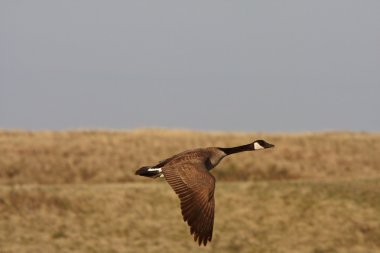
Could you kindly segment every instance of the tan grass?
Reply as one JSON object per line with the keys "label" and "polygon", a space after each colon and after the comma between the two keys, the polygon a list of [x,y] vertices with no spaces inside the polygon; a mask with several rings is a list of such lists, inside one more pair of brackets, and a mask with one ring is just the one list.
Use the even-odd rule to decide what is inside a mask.
{"label": "tan grass", "polygon": [[30,186],[0,186],[0,252],[6,253],[55,252],[241,252],[368,252],[380,252],[380,180],[357,180],[336,183],[330,182],[281,182],[277,181],[263,182],[218,182],[216,188],[216,211],[213,241],[205,248],[200,248],[193,242],[186,225],[182,220],[177,197],[167,184],[162,182],[90,185]]}
{"label": "tan grass", "polygon": [[[321,253],[350,252],[357,253],[380,252],[380,134],[336,132],[316,133],[282,134],[203,132],[180,130],[144,129],[131,131],[99,131],[35,132],[0,130],[0,253],[66,252],[256,252],[292,252]],[[231,146],[244,144],[260,137],[276,145],[276,149],[250,153],[240,154],[226,158],[213,172],[217,180],[216,191],[216,211],[213,241],[206,248],[197,246],[192,240],[187,226],[182,220],[177,197],[163,179],[156,181],[135,176],[134,172],[137,167],[151,164],[186,149],[205,146]]]}
{"label": "tan grass", "polygon": [[50,132],[0,131],[0,183],[7,184],[30,183],[48,184],[65,183],[82,183],[129,182],[144,181],[144,179],[134,175],[134,171],[141,166],[154,164],[163,159],[184,150],[198,147],[217,146],[231,146],[244,144],[256,139],[263,138],[277,145],[275,149],[257,153],[248,153],[240,154],[226,158],[213,172],[219,180],[235,181],[305,179],[331,179],[368,178],[378,176],[380,171],[380,134],[335,132],[317,133],[287,134],[239,133],[219,132],[198,132],[183,130],[144,129],[131,131],[86,131]]}

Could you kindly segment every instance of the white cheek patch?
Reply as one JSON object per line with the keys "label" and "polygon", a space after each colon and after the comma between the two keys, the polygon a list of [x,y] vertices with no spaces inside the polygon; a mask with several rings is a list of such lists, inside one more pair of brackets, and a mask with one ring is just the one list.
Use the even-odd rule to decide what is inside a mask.
{"label": "white cheek patch", "polygon": [[254,144],[254,149],[256,150],[260,149],[264,149],[265,148],[258,143],[256,141]]}

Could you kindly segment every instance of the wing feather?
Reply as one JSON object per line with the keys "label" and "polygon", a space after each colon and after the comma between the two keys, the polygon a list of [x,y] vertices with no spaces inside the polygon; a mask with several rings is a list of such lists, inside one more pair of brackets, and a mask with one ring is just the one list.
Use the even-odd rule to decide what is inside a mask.
{"label": "wing feather", "polygon": [[211,241],[212,237],[214,218],[215,200],[214,202],[215,179],[208,171],[205,166],[205,164],[197,160],[185,160],[184,162],[171,165],[170,163],[163,167],[163,173],[168,183],[176,193],[180,199],[181,205],[182,215],[184,219],[190,227],[190,233],[194,235],[194,240],[198,242],[199,245],[203,244],[206,245],[208,241]]}

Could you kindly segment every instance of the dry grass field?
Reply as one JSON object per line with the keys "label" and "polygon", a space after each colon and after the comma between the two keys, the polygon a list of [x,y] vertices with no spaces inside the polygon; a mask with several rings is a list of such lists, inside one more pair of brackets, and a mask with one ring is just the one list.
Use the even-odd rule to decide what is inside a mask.
{"label": "dry grass field", "polygon": [[213,172],[218,180],[233,181],[308,179],[342,179],[378,177],[380,169],[380,134],[327,132],[323,133],[278,134],[208,132],[197,132],[182,130],[158,130],[108,131],[35,132],[11,131],[0,130],[0,184],[46,184],[91,183],[146,182],[143,178],[135,176],[133,172],[140,166],[154,164],[167,157],[187,149],[198,147],[217,146],[232,146],[245,144],[259,138],[263,138],[276,145],[275,149],[262,152],[238,154],[227,158]]}
{"label": "dry grass field", "polygon": [[[339,132],[283,134],[239,133],[148,129],[129,131],[81,131],[59,132],[33,132],[0,130],[0,253],[64,252],[308,252],[312,253],[357,252],[367,253],[380,252],[380,134]],[[226,158],[213,172],[217,180],[216,191],[216,209],[213,241],[206,247],[200,247],[192,241],[187,225],[182,221],[177,197],[163,179],[153,180],[134,176],[134,170],[140,166],[152,164],[168,156],[189,148],[207,146],[231,146],[244,144],[259,138],[263,138],[277,145],[275,149],[250,153],[245,153]]]}

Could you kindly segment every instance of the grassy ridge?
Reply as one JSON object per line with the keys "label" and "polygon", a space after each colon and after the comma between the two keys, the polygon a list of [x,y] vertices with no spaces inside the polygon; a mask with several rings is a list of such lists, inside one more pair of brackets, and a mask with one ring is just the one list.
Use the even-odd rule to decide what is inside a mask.
{"label": "grassy ridge", "polygon": [[8,253],[45,252],[240,252],[300,252],[304,253],[333,252],[380,252],[380,180],[357,180],[341,182],[257,182],[218,182],[216,193],[216,211],[213,241],[206,247],[199,248],[193,241],[180,213],[178,199],[166,183],[136,183],[99,185],[23,186],[0,186],[0,242],[0,252]]}
{"label": "grassy ridge", "polygon": [[[0,253],[67,252],[255,252],[263,253],[278,252],[323,253],[348,252],[357,253],[380,252],[380,134],[331,132],[324,133],[280,134],[234,133],[215,132],[211,133],[175,130],[94,131],[46,132],[0,131]],[[213,241],[205,248],[200,248],[193,242],[186,224],[182,221],[178,198],[163,179],[153,180],[135,176],[134,172],[139,166],[153,164],[162,159],[186,149],[205,146],[231,146],[244,144],[261,137],[276,145],[275,149],[258,152],[240,154],[226,158],[213,172],[217,180],[216,191],[216,210]]]}
{"label": "grassy ridge", "polygon": [[380,165],[380,134],[356,133],[343,133],[335,132],[307,134],[290,134],[226,133],[222,132],[216,133],[195,132],[182,130],[146,130],[124,131],[82,131],[60,132],[37,132],[9,131],[1,130],[0,135],[0,183],[4,184],[33,183],[44,184],[73,183],[140,182],[145,179],[134,176],[135,169],[143,165],[155,164],[160,160],[187,149],[198,147],[217,146],[231,146],[244,144],[256,139],[263,138],[277,145],[274,150],[257,153],[246,153],[228,157],[213,172],[218,180],[233,181],[269,180],[286,179],[317,179],[368,178],[378,176]]}

